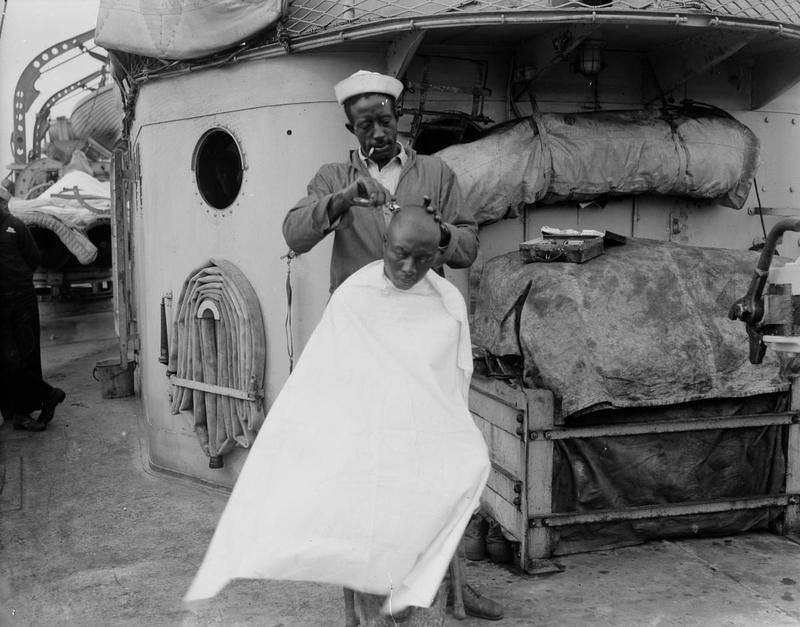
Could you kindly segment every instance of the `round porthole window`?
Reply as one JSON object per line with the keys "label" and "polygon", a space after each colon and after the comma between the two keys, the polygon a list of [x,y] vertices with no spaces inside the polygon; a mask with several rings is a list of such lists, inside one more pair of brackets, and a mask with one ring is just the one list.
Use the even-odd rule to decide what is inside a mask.
{"label": "round porthole window", "polygon": [[242,156],[235,138],[227,130],[216,128],[205,133],[200,139],[195,150],[193,163],[198,189],[205,202],[217,209],[224,209],[230,206],[238,195],[241,188],[243,175],[243,165]]}

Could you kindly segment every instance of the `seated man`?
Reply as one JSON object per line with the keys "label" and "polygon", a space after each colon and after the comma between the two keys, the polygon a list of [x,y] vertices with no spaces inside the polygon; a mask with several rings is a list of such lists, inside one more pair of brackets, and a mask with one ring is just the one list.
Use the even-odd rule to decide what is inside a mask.
{"label": "seated man", "polygon": [[384,257],[355,272],[334,292],[295,369],[273,405],[247,459],[186,600],[212,597],[232,578],[260,578],[327,582],[385,598],[382,611],[394,615],[408,607],[429,607],[434,600],[469,519],[477,507],[490,469],[487,447],[468,410],[467,395],[473,363],[465,303],[458,289],[429,269],[438,261],[439,228],[430,212],[421,207],[406,207],[393,215],[384,242]]}

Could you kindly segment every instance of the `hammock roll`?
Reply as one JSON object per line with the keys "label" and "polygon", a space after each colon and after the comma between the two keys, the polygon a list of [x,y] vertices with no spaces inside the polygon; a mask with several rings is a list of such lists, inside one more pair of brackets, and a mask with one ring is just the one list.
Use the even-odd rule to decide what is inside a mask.
{"label": "hammock roll", "polygon": [[222,457],[237,445],[246,448],[250,447],[264,418],[264,382],[266,366],[266,337],[260,305],[254,289],[242,272],[233,264],[225,260],[211,259],[208,263],[194,270],[185,281],[178,302],[173,327],[173,342],[169,352],[168,371],[173,384],[172,413],[191,412],[193,427],[203,450],[210,458],[209,465],[213,468],[222,467]]}
{"label": "hammock roll", "polygon": [[98,249],[86,235],[78,229],[67,224],[56,216],[47,213],[36,211],[31,211],[20,213],[15,213],[27,226],[45,229],[53,232],[63,244],[69,252],[73,254],[81,265],[89,265],[97,259]]}

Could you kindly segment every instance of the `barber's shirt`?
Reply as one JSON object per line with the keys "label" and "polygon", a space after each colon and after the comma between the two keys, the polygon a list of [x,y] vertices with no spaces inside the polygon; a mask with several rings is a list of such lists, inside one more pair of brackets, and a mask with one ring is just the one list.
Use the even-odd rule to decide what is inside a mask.
{"label": "barber's shirt", "polygon": [[[364,155],[360,148],[358,152],[359,157],[366,168],[370,176],[378,182],[389,191],[392,196],[395,195],[400,176],[402,169],[406,162],[408,156],[402,144],[397,142],[400,150],[398,154],[381,169],[376,162]],[[383,209],[383,215],[387,227],[391,218],[392,214],[388,206],[384,204]]]}

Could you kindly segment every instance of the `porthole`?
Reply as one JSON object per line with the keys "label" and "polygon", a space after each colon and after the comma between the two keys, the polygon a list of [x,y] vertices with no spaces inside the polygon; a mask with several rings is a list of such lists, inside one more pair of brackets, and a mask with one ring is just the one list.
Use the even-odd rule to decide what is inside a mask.
{"label": "porthole", "polygon": [[194,152],[192,165],[195,173],[196,183],[200,194],[207,204],[217,209],[225,209],[231,205],[237,197],[241,188],[243,176],[243,162],[242,155],[236,140],[226,129],[215,128],[206,132],[199,140]]}

